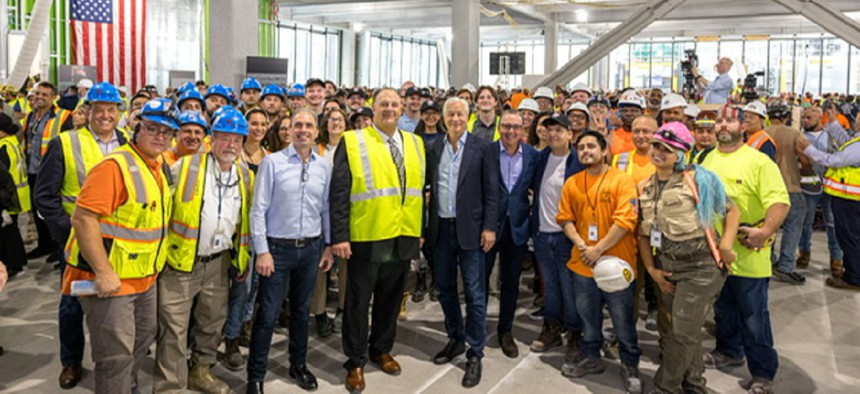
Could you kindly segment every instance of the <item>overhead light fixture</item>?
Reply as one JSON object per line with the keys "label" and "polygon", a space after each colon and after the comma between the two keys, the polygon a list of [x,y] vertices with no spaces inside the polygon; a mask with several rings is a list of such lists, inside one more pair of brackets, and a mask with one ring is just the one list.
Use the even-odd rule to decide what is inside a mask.
{"label": "overhead light fixture", "polygon": [[578,9],[574,11],[575,15],[575,20],[579,23],[587,23],[588,19],[588,12],[584,9]]}

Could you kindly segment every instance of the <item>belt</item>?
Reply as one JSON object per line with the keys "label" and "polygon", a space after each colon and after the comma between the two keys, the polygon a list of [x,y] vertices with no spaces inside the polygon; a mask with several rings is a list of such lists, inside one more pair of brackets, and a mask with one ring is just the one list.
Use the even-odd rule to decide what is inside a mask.
{"label": "belt", "polygon": [[692,260],[696,260],[708,258],[713,258],[709,250],[699,250],[694,252],[684,253],[674,253],[659,252],[659,257],[666,258],[670,260],[679,261]]}
{"label": "belt", "polygon": [[198,256],[195,261],[196,262],[203,263],[207,263],[217,259],[221,258],[225,251],[221,251],[221,252],[206,256]]}
{"label": "belt", "polygon": [[297,248],[301,248],[307,246],[308,244],[318,240],[322,237],[318,236],[316,237],[308,238],[292,239],[288,239],[276,238],[268,237],[269,241]]}

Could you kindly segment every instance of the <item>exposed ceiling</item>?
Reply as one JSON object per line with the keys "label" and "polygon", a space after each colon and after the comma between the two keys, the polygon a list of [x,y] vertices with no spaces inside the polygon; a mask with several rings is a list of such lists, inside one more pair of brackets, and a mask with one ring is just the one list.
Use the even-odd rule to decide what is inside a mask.
{"label": "exposed ceiling", "polygon": [[[522,0],[518,1],[482,0],[481,41],[509,41],[539,39],[546,20],[560,23],[560,40],[587,41],[608,31],[638,10],[647,0]],[[354,28],[356,24],[370,30],[435,39],[439,39],[450,35],[452,2],[465,0],[389,0],[367,1],[332,0],[279,0],[280,19],[345,28]],[[771,0],[687,0],[664,19],[653,23],[634,38],[667,37],[690,37],[706,35],[728,36],[774,34],[785,35],[824,32],[820,27]],[[860,0],[817,0],[845,13],[851,18],[860,21]]]}

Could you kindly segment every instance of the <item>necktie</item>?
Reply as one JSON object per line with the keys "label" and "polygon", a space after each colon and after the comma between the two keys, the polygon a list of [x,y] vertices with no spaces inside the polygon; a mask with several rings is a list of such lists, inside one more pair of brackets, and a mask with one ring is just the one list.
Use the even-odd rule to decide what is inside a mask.
{"label": "necktie", "polygon": [[395,165],[397,167],[399,180],[400,182],[401,195],[403,195],[405,191],[405,170],[403,162],[403,158],[395,143],[393,138],[389,138],[388,143],[390,150],[391,155]]}

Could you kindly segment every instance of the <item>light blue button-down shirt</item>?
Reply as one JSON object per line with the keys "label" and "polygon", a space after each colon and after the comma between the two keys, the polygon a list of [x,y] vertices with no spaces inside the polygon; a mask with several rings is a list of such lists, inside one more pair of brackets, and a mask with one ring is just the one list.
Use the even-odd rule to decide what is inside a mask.
{"label": "light blue button-down shirt", "polygon": [[286,239],[312,238],[322,235],[327,245],[330,241],[329,224],[329,191],[332,169],[332,164],[313,152],[307,164],[307,182],[302,181],[303,162],[292,144],[288,148],[265,157],[260,164],[255,183],[254,200],[250,213],[252,239],[256,254],[269,252],[267,237]]}
{"label": "light blue button-down shirt", "polygon": [[724,104],[726,103],[731,92],[734,87],[734,83],[728,73],[724,73],[717,76],[705,89],[703,100],[705,104]]}
{"label": "light blue button-down shirt", "polygon": [[438,195],[438,209],[439,217],[444,218],[455,218],[456,214],[456,200],[460,166],[468,132],[464,132],[458,140],[458,150],[454,152],[453,147],[446,136],[443,136],[444,140],[444,145],[438,168],[438,181],[437,185]]}
{"label": "light blue button-down shirt", "polygon": [[409,132],[414,132],[416,127],[421,118],[414,120],[408,116],[404,113],[399,119],[397,125],[398,129]]}
{"label": "light blue button-down shirt", "polygon": [[522,171],[523,159],[522,144],[519,144],[517,150],[512,157],[510,156],[504,145],[500,143],[500,171],[505,186],[508,192],[512,190],[519,178]]}
{"label": "light blue button-down shirt", "polygon": [[96,141],[99,148],[103,155],[107,155],[111,153],[120,146],[120,145],[116,129],[114,130],[111,137],[109,141],[105,142],[94,132],[88,129],[92,134]]}

